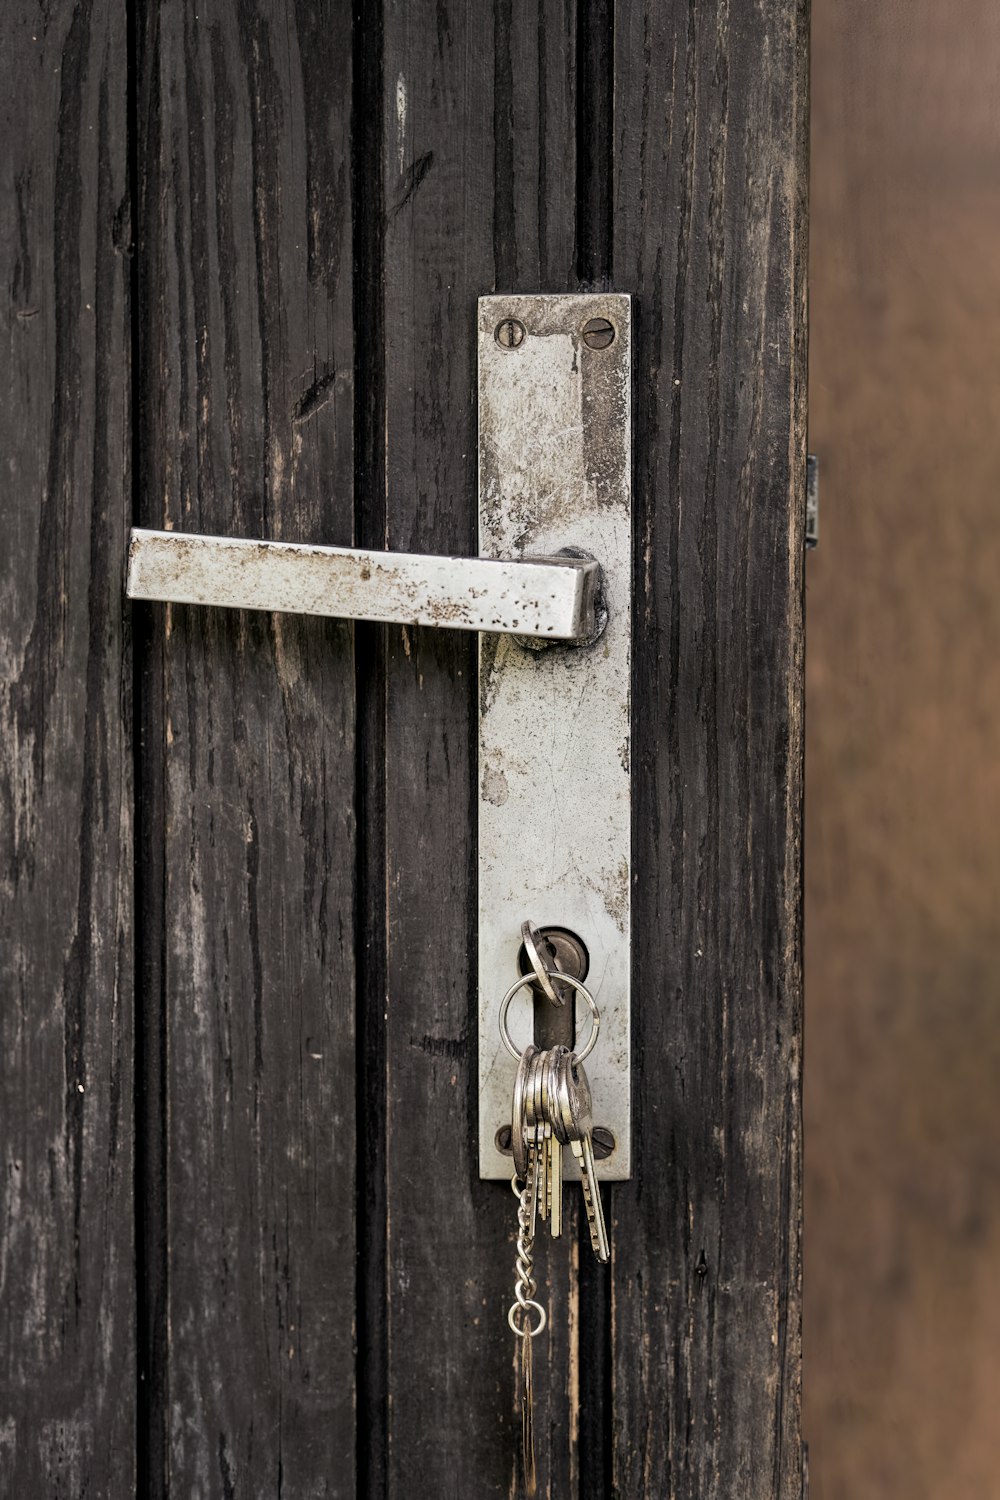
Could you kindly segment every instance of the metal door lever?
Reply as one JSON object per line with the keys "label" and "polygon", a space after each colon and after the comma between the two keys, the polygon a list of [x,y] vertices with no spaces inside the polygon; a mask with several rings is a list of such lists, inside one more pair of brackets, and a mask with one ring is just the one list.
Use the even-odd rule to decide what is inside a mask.
{"label": "metal door lever", "polygon": [[[588,983],[602,1015],[601,1043],[588,1070],[610,1151],[597,1167],[601,1179],[625,1180],[631,1173],[630,1105],[631,697],[632,572],[631,298],[622,293],[483,296],[478,305],[479,557],[458,558],[145,530],[131,532],[125,592],[131,598],[483,631],[479,654],[478,735],[478,899],[480,1175],[509,1181],[512,1166],[498,1135],[503,1125],[510,1134],[513,1071],[497,1029],[497,1007],[515,961],[526,913],[544,929],[579,935],[587,947]],[[583,650],[536,651],[484,633],[572,642]],[[526,991],[515,1024],[522,1039],[529,1035]]]}
{"label": "metal door lever", "polygon": [[584,641],[594,636],[599,565],[594,559],[560,555],[507,561],[387,552],[133,529],[130,538],[126,590],[130,598],[277,611],[514,634],[568,641]]}

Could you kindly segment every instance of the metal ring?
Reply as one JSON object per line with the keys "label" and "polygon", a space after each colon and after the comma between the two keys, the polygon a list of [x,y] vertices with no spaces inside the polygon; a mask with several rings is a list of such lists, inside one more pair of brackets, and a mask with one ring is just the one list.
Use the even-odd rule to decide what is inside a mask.
{"label": "metal ring", "polygon": [[[528,1299],[523,1303],[515,1301],[511,1306],[508,1312],[508,1324],[516,1336],[522,1337],[527,1333],[528,1337],[533,1338],[539,1335],[547,1325],[547,1314],[545,1308],[538,1302],[532,1299]],[[538,1314],[539,1319],[537,1325],[534,1329],[518,1327],[514,1316],[522,1311],[526,1316],[529,1309],[534,1309]]]}
{"label": "metal ring", "polygon": [[[596,1043],[600,1027],[600,1011],[593,996],[584,983],[568,974],[560,974],[560,980],[570,985],[576,993],[582,994],[590,1010],[592,1019],[592,1030],[585,1047],[576,1054],[577,1060],[582,1062],[590,1055]],[[512,1000],[520,989],[535,982],[535,976],[533,972],[519,978],[510,988],[501,1002],[499,1018],[500,1035],[506,1049],[515,1060],[520,1060],[523,1050],[518,1050],[514,1044],[507,1026],[507,1014]]]}
{"label": "metal ring", "polygon": [[[541,941],[541,934],[530,921],[526,919],[521,928],[522,942],[536,979],[548,999],[554,1004],[560,1007],[565,1006],[566,996],[559,994],[552,982],[552,975],[543,962],[536,939]],[[562,974],[560,969],[553,950],[553,972]]]}

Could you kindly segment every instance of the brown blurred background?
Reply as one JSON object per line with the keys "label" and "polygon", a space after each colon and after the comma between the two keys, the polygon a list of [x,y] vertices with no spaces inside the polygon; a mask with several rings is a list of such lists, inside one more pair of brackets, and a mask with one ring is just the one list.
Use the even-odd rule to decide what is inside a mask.
{"label": "brown blurred background", "polygon": [[1000,5],[994,0],[813,0],[812,82],[810,448],[821,456],[821,547],[808,558],[806,1230],[805,1433],[811,1452],[811,1500],[989,1500],[1000,1495],[1000,331]]}

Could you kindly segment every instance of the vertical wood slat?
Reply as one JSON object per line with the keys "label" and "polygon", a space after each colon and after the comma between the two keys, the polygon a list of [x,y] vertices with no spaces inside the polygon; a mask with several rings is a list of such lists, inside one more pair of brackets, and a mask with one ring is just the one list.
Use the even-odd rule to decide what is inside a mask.
{"label": "vertical wood slat", "polygon": [[135,1481],[132,1058],[132,770],[129,648],[122,610],[121,563],[131,509],[129,386],[129,213],[126,103],[127,47],[124,5],[96,0],[90,5],[9,6],[0,69],[4,115],[2,254],[7,295],[7,345],[2,412],[5,479],[0,616],[0,1129],[4,1157],[0,1198],[0,1491],[9,1496],[132,1495]]}
{"label": "vertical wood slat", "polygon": [[[477,1181],[475,951],[475,641],[432,631],[389,631],[385,706],[387,953],[385,1020],[386,1349],[389,1407],[385,1493],[409,1497],[415,1482],[445,1496],[510,1494],[515,1461],[513,1340],[505,1320],[513,1289],[515,1203],[508,1187]],[[575,226],[574,6],[498,2],[494,7],[386,5],[383,51],[386,544],[407,550],[476,550],[476,298],[493,290],[563,289],[573,266]],[[568,1493],[576,1481],[569,1342],[574,1306],[568,1237],[551,1255],[539,1246],[540,1274],[551,1283],[551,1333],[535,1347],[541,1492]]]}
{"label": "vertical wood slat", "polygon": [[800,1404],[802,595],[805,450],[806,7],[798,0],[721,0],[717,5],[619,5],[615,47],[614,277],[639,299],[636,370],[638,543],[636,673],[636,1177],[616,1190],[614,1273],[614,1481],[618,1495],[799,1497],[802,1485]]}
{"label": "vertical wood slat", "polygon": [[[150,1494],[354,1495],[355,1055],[354,1048],[354,662],[351,629],[342,623],[166,606],[144,612],[145,728],[142,801],[150,828],[143,884],[147,1026],[156,1103],[149,1129],[150,1211],[158,1215],[146,1300],[156,1388],[151,1404]],[[142,523],[337,544],[352,542],[354,355],[352,324],[350,6],[282,6],[158,4],[140,12],[139,73],[142,433]]]}

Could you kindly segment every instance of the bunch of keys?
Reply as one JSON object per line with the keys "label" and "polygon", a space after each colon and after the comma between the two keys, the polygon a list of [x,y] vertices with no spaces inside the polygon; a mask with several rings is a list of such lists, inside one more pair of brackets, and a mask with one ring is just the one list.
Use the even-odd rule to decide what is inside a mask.
{"label": "bunch of keys", "polygon": [[[509,1325],[521,1342],[520,1373],[522,1424],[522,1464],[526,1494],[536,1494],[533,1432],[531,1343],[546,1327],[545,1309],[536,1301],[532,1261],[533,1243],[539,1217],[548,1221],[553,1239],[562,1234],[562,1149],[568,1144],[578,1162],[591,1245],[598,1261],[608,1262],[610,1250],[594,1159],[591,1091],[583,1063],[596,1044],[601,1021],[598,1006],[584,984],[566,973],[558,973],[559,989],[566,985],[586,1000],[592,1019],[591,1035],[579,1053],[563,1046],[540,1050],[533,1042],[518,1051],[508,1031],[507,1016],[511,1002],[522,987],[542,978],[535,955],[528,947],[535,971],[521,977],[508,991],[500,1006],[500,1031],[505,1047],[518,1062],[512,1101],[512,1149],[515,1172],[511,1183],[518,1202],[518,1231],[515,1297],[508,1314]],[[553,974],[546,972],[546,991],[556,1003],[563,1003],[552,991]]]}
{"label": "bunch of keys", "polygon": [[520,1055],[512,1104],[512,1148],[516,1179],[530,1186],[529,1213],[530,1234],[535,1235],[538,1217],[548,1221],[552,1238],[560,1238],[562,1231],[562,1174],[563,1146],[569,1145],[578,1162],[592,1249],[600,1262],[607,1263],[610,1253],[593,1152],[591,1092],[582,1057],[562,1045],[541,1051],[531,1042]]}

